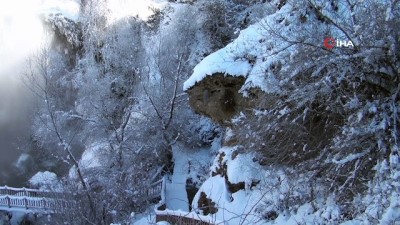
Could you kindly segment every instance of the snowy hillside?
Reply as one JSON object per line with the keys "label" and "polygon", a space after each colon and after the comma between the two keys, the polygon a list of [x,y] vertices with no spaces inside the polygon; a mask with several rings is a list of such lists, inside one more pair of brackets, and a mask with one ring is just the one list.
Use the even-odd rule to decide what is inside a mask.
{"label": "snowy hillside", "polygon": [[[213,99],[213,92],[222,88],[208,85],[220,81],[222,73],[226,77],[244,77],[245,81],[238,91],[245,96],[245,101],[235,98],[219,103],[233,105],[236,113],[227,132],[226,148],[221,149],[208,180],[203,184],[195,198],[193,207],[204,214],[215,214],[218,220],[229,218],[226,224],[340,224],[389,224],[400,220],[398,175],[398,110],[399,102],[398,69],[399,63],[394,53],[399,51],[399,45],[392,42],[397,36],[379,37],[370,34],[393,29],[390,24],[398,24],[392,14],[399,11],[399,6],[390,2],[380,3],[372,1],[355,3],[343,2],[302,2],[287,1],[275,8],[276,12],[270,14],[242,31],[232,43],[206,57],[195,67],[191,76],[182,86],[197,102],[207,107],[206,98],[197,98],[197,92],[207,93],[207,99]],[[368,13],[386,13],[384,18],[379,14],[376,22],[362,23],[366,5],[376,7]],[[336,45],[333,49],[325,43],[327,37],[335,37]],[[380,59],[387,59],[386,63],[379,63]],[[242,161],[241,157],[249,157],[248,161]],[[380,20],[385,26],[376,25]],[[369,47],[372,43],[376,48]]]}

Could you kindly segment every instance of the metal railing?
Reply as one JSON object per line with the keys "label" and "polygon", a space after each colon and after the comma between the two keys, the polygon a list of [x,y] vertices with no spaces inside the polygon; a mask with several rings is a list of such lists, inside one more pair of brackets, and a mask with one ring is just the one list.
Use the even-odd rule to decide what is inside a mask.
{"label": "metal railing", "polygon": [[[16,188],[5,186],[0,188],[0,207],[12,210],[12,208],[20,208],[28,210],[55,210],[73,207],[74,203],[71,194],[58,192],[42,191],[43,190],[24,188]],[[163,187],[163,179],[155,182],[146,187],[141,188],[138,192],[141,194],[146,195],[148,199],[154,199],[160,197]]]}
{"label": "metal railing", "polygon": [[[74,201],[69,200],[65,200],[67,195],[64,193],[51,192],[47,191],[42,191],[37,189],[21,188],[14,188],[5,186],[0,188],[0,207],[7,208],[11,210],[14,208],[20,208],[28,210],[35,210],[55,211],[61,209],[70,208],[74,206]],[[166,178],[164,178],[151,184],[147,187],[141,188],[139,191],[140,194],[146,195],[150,200],[161,196],[161,199],[159,203],[156,207],[156,221],[167,221],[174,224],[191,225],[203,225],[224,224],[222,223],[191,212],[174,211],[166,209],[165,199],[166,189]]]}
{"label": "metal railing", "polygon": [[16,188],[5,186],[0,186],[0,196],[19,196],[35,198],[64,198],[65,194],[63,193],[58,192],[44,191],[36,189],[24,188]]}
{"label": "metal railing", "polygon": [[147,187],[143,187],[137,192],[141,195],[146,195],[148,199],[153,199],[159,197],[162,190],[163,181],[162,179],[160,180],[155,182],[151,184]]}
{"label": "metal railing", "polygon": [[52,210],[61,208],[65,207],[69,207],[73,204],[70,201],[64,200],[66,194],[54,192],[43,191],[37,189],[21,188],[16,188],[5,186],[0,188],[0,207],[13,208],[19,208],[37,210]]}
{"label": "metal railing", "polygon": [[35,210],[52,210],[65,208],[70,207],[72,207],[73,203],[72,202],[61,199],[36,198],[29,197],[15,196],[10,196],[6,195],[8,196],[0,196],[0,206],[6,207],[10,209],[13,208],[19,208]]}

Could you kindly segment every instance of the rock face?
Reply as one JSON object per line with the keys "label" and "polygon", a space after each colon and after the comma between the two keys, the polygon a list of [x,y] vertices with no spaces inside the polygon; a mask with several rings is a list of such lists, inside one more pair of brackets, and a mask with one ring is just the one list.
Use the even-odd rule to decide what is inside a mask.
{"label": "rock face", "polygon": [[243,109],[247,104],[247,100],[239,92],[246,79],[243,77],[237,77],[221,74],[215,74],[211,76],[208,76],[187,91],[189,95],[189,103],[196,112],[210,117],[217,122],[222,123],[226,122]]}
{"label": "rock face", "polygon": [[69,62],[71,69],[75,66],[77,58],[77,53],[81,54],[83,50],[82,41],[82,32],[80,23],[72,20],[59,13],[44,16],[43,23],[49,31],[54,34],[53,39],[51,43],[51,48],[57,50],[61,53],[65,55]]}

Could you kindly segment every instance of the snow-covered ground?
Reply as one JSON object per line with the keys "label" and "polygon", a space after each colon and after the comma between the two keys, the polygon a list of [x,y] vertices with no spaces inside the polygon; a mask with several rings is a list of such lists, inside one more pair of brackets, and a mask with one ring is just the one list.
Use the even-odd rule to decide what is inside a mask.
{"label": "snow-covered ground", "polygon": [[[15,211],[12,213],[12,217],[10,221],[9,221],[11,225],[16,225],[20,224],[23,219],[25,215],[26,211]],[[2,218],[0,218],[0,224],[3,225],[2,222],[5,222],[3,223],[6,224],[9,222],[6,220],[4,220],[2,221]]]}
{"label": "snow-covered ground", "polygon": [[136,215],[136,216],[133,221],[133,225],[143,225],[154,224],[155,222],[155,214],[153,213],[149,214],[142,214]]}
{"label": "snow-covered ground", "polygon": [[188,212],[189,210],[189,204],[188,197],[186,191],[186,181],[189,170],[188,158],[180,152],[183,152],[179,147],[173,146],[174,163],[174,167],[173,174],[170,181],[166,182],[166,205],[168,209],[175,210],[180,210]]}
{"label": "snow-covered ground", "polygon": [[208,164],[209,166],[212,152],[208,149],[192,150],[186,149],[178,144],[173,146],[174,165],[174,169],[173,174],[167,182],[166,187],[166,204],[168,209],[173,210],[180,210],[185,212],[189,212],[189,204],[188,197],[186,191],[186,182],[189,177],[192,181],[197,182],[199,181],[198,174],[199,170],[206,169]]}
{"label": "snow-covered ground", "polygon": [[[193,216],[193,218],[198,218],[202,217],[206,221],[208,217],[189,212],[189,205],[188,196],[186,190],[186,183],[187,179],[191,179],[194,182],[202,183],[200,182],[206,178],[202,176],[206,176],[216,152],[216,148],[220,148],[220,139],[214,141],[213,145],[209,148],[202,148],[194,150],[192,149],[187,149],[179,144],[175,144],[173,147],[174,170],[172,175],[166,179],[165,201],[167,208],[163,213],[176,215],[183,215],[187,217]],[[134,225],[155,224],[155,215],[154,206],[151,206],[149,210],[150,214],[144,214],[136,215],[133,221]],[[162,221],[156,224],[163,224]]]}

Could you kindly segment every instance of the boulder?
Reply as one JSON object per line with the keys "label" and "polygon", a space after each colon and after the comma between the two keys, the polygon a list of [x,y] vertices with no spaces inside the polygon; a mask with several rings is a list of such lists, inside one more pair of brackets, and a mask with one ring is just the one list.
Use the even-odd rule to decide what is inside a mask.
{"label": "boulder", "polygon": [[248,100],[239,92],[245,81],[245,77],[239,76],[233,76],[221,74],[213,74],[212,76],[208,76],[188,90],[186,91],[189,95],[189,103],[191,106],[197,113],[208,116],[218,123],[226,123],[234,116],[244,109],[248,103]]}

